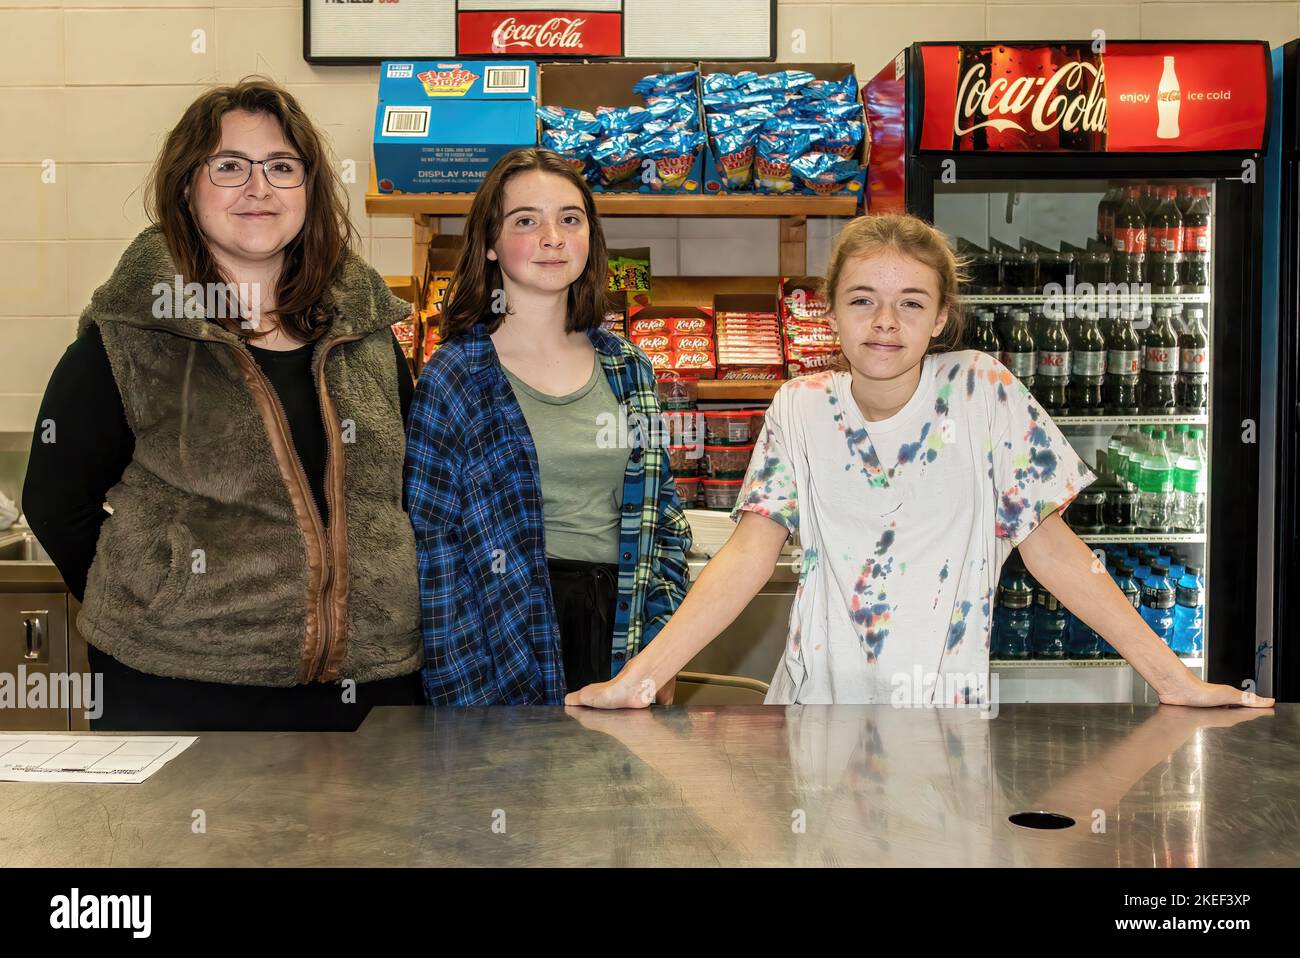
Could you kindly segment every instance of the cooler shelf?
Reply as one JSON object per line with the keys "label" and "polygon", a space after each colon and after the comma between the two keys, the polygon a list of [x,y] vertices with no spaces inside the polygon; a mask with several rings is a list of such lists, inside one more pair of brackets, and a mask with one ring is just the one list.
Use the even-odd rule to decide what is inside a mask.
{"label": "cooler shelf", "polygon": [[1053,422],[1060,426],[1075,425],[1174,425],[1178,424],[1203,425],[1208,424],[1208,416],[1204,414],[1173,414],[1171,415],[1143,415],[1131,416],[1109,415],[1065,415],[1053,417]]}
{"label": "cooler shelf", "polygon": [[1136,532],[1128,533],[1080,534],[1079,539],[1088,544],[1204,544],[1207,536],[1203,533],[1173,533],[1169,534]]}
{"label": "cooler shelf", "polygon": [[[1046,302],[1075,303],[1110,302],[1112,294],[1054,295],[1035,293],[1031,294],[967,294],[960,297],[963,303],[969,305],[993,305],[1042,304]],[[1211,298],[1209,291],[1193,293],[1113,293],[1113,299],[1123,303],[1133,303],[1139,305],[1208,304]]]}
{"label": "cooler shelf", "polygon": [[[1090,659],[1080,660],[1068,659],[1054,660],[1042,659],[1020,660],[995,660],[990,660],[990,670],[1032,669],[1091,668],[1126,668],[1131,667],[1125,659]],[[1203,658],[1180,657],[1180,661],[1189,668],[1203,668]]]}

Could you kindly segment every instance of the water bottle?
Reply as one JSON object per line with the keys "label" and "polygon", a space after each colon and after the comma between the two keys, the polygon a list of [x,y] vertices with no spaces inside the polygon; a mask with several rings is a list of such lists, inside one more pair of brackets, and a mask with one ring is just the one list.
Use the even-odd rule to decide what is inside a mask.
{"label": "water bottle", "polygon": [[1150,566],[1154,559],[1154,551],[1149,547],[1144,546],[1135,549],[1131,572],[1133,578],[1139,589],[1150,573]]}
{"label": "water bottle", "polygon": [[1140,491],[1140,471],[1142,460],[1147,451],[1152,440],[1154,426],[1144,425],[1135,433],[1130,433],[1133,441],[1127,446],[1128,452],[1126,463],[1126,478],[1129,488]]}
{"label": "water bottle", "polygon": [[1128,488],[1127,475],[1127,462],[1129,454],[1128,441],[1128,426],[1122,426],[1113,433],[1108,442],[1107,449],[1107,474],[1123,488]]}
{"label": "water bottle", "polygon": [[1152,445],[1143,456],[1140,469],[1139,486],[1140,491],[1138,524],[1140,529],[1155,532],[1167,533],[1172,531],[1174,500],[1173,481],[1174,465],[1170,460],[1164,446],[1166,435],[1164,430],[1154,430]]}
{"label": "water bottle", "polygon": [[1181,657],[1200,657],[1203,645],[1203,590],[1200,578],[1200,566],[1188,565],[1177,582],[1175,605],[1173,611],[1171,648]]}
{"label": "water bottle", "polygon": [[1186,447],[1190,425],[1185,423],[1181,423],[1174,426],[1173,432],[1168,443],[1168,448],[1171,457],[1176,463],[1178,458],[1183,452]]}
{"label": "water bottle", "polygon": [[1162,563],[1157,562],[1152,565],[1150,574],[1142,586],[1141,605],[1139,610],[1144,620],[1154,633],[1168,644],[1172,643],[1173,609],[1175,602],[1175,586],[1167,579],[1168,567]]}
{"label": "water bottle", "polygon": [[1025,569],[1017,554],[1013,553],[1005,569],[998,588],[997,607],[995,611],[994,622],[997,639],[992,645],[992,659],[1027,660],[1034,656],[1031,642],[1034,589]]}
{"label": "water bottle", "polygon": [[1205,528],[1206,498],[1206,460],[1202,429],[1192,429],[1187,434],[1188,438],[1175,467],[1174,482],[1176,492],[1174,524],[1178,531],[1196,533],[1203,532]]}
{"label": "water bottle", "polygon": [[1068,632],[1068,612],[1058,599],[1040,585],[1036,588],[1032,640],[1035,659],[1066,659],[1066,643]]}
{"label": "water bottle", "polygon": [[1186,563],[1184,555],[1181,551],[1174,549],[1168,550],[1170,555],[1169,568],[1169,574],[1168,578],[1176,585],[1184,574]]}

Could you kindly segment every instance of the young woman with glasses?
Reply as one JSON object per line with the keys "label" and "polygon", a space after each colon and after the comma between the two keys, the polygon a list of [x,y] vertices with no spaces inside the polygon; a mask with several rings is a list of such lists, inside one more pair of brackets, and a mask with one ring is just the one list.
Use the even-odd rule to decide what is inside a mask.
{"label": "young woman with glasses", "polygon": [[30,524],[82,606],[77,622],[90,647],[91,671],[104,674],[101,716],[95,729],[354,729],[374,704],[419,704],[421,655],[413,536],[403,505],[404,420],[413,392],[410,370],[390,328],[411,311],[351,247],[355,237],[341,187],[320,135],[291,95],[269,82],[252,78],[201,94],[170,132],[154,168],[148,199],[152,224],[136,237],[80,318],[77,336],[52,375],[40,409],[22,501]]}

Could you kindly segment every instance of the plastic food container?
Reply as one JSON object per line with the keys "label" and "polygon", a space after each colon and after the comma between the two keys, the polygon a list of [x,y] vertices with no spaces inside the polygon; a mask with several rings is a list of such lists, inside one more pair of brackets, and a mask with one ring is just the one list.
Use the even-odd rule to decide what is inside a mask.
{"label": "plastic food container", "polygon": [[700,471],[704,453],[704,448],[699,443],[684,445],[669,445],[670,467],[674,478],[687,478],[696,476]]}
{"label": "plastic food container", "polygon": [[712,411],[703,413],[706,431],[706,441],[711,444],[740,446],[752,442],[751,430],[752,410],[726,410],[724,411]]}
{"label": "plastic food container", "polygon": [[736,480],[743,479],[753,452],[754,444],[743,446],[706,445],[704,449],[705,473],[709,478],[720,480]]}
{"label": "plastic food container", "polygon": [[684,508],[693,508],[698,502],[701,489],[699,477],[675,477],[674,481],[679,499]]}
{"label": "plastic food container", "polygon": [[704,441],[704,425],[697,411],[663,411],[662,416],[662,424],[666,434],[666,440],[670,446],[695,444]]}
{"label": "plastic food container", "polygon": [[695,410],[698,394],[698,384],[696,380],[682,378],[674,373],[666,373],[658,381],[657,385],[661,409],[665,412]]}
{"label": "plastic food container", "polygon": [[727,480],[704,479],[700,481],[703,489],[706,509],[715,510],[730,512],[735,505],[744,479]]}
{"label": "plastic food container", "polygon": [[755,443],[761,438],[764,426],[766,413],[766,409],[755,409],[750,411],[750,440]]}

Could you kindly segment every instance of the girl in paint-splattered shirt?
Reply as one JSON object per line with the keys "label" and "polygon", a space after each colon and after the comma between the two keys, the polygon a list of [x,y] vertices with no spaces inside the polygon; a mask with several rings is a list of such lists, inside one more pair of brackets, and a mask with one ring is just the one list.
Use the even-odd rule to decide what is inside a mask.
{"label": "girl in paint-splattered shirt", "polygon": [[704,571],[658,639],[628,663],[616,679],[568,694],[567,703],[611,708],[648,705],[657,690],[735,619],[770,576],[787,536],[797,531],[804,551],[786,646],[766,699],[771,704],[862,703],[920,706],[993,704],[997,695],[988,678],[989,640],[994,590],[1003,563],[1016,546],[1032,575],[1131,663],[1168,704],[1271,706],[1272,700],[1197,679],[1149,628],[1058,514],[1094,477],[1026,388],[997,360],[983,353],[957,350],[963,326],[956,298],[962,275],[944,235],[914,216],[886,215],[855,219],[841,232],[831,257],[826,287],[845,368],[793,380],[778,390],[734,513],[738,529]]}

